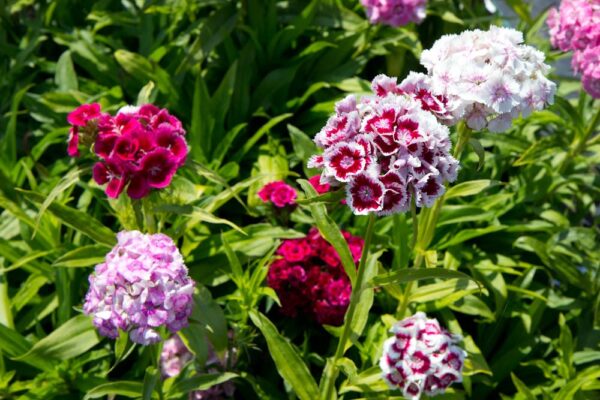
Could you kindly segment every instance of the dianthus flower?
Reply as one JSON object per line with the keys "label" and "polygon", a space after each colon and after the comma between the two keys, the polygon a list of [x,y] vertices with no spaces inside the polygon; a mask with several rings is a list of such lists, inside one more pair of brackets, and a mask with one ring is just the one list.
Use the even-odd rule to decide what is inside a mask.
{"label": "dianthus flower", "polygon": [[347,203],[355,214],[366,214],[374,211],[379,215],[387,215],[408,210],[413,198],[417,206],[431,206],[436,198],[445,192],[444,181],[453,182],[457,177],[458,161],[449,154],[451,146],[448,128],[440,123],[432,112],[424,108],[421,101],[403,91],[394,79],[381,74],[372,81],[372,89],[376,95],[362,97],[358,103],[354,96],[349,96],[336,104],[336,114],[329,119],[326,125],[315,137],[315,143],[324,150],[323,154],[312,157],[307,165],[311,168],[322,168],[321,182],[335,185],[346,184]]}
{"label": "dianthus flower", "polygon": [[584,89],[594,98],[600,98],[600,0],[562,0],[559,9],[554,8],[550,10],[547,21],[550,31],[551,44],[562,51],[573,51],[572,65],[575,72],[582,74],[582,81]]}
{"label": "dianthus flower", "polygon": [[[282,314],[292,317],[299,315],[307,315],[320,324],[341,325],[350,300],[351,290],[351,285],[336,251],[320,234],[316,228],[312,228],[305,238],[284,240],[276,252],[281,258],[276,259],[270,266],[267,278],[268,285],[275,290],[281,300]],[[346,232],[343,232],[355,262],[359,261],[363,245],[363,240]]]}
{"label": "dianthus flower", "polygon": [[427,69],[428,75],[412,73],[400,86],[403,90],[410,93],[422,103],[425,108],[435,113],[445,124],[452,125],[463,119],[469,128],[477,131],[486,128],[493,132],[502,132],[510,128],[513,119],[522,114],[526,116],[535,110],[540,110],[552,103],[556,85],[545,77],[550,68],[544,63],[545,58],[543,53],[530,46],[523,44],[523,36],[521,32],[511,29],[492,26],[489,31],[476,30],[443,36],[435,42],[431,49],[423,51],[420,62]]}
{"label": "dianthus flower", "polygon": [[330,189],[330,185],[327,183],[322,184],[320,181],[321,178],[320,175],[315,175],[308,180],[311,185],[315,190],[318,194],[322,194],[327,193]]}
{"label": "dianthus flower", "polygon": [[117,234],[118,243],[107,255],[104,263],[98,264],[89,279],[90,286],[85,298],[83,309],[86,314],[93,316],[93,322],[101,335],[117,339],[119,329],[128,332],[132,341],[140,344],[147,345],[161,340],[157,327],[165,326],[173,333],[188,325],[188,319],[192,310],[194,285],[183,262],[183,258],[172,239],[163,234],[143,234],[137,231],[123,231]]}
{"label": "dianthus flower", "polygon": [[[178,335],[174,335],[165,341],[161,355],[161,369],[164,377],[174,377],[180,374],[185,366],[194,359],[193,355],[186,347]],[[191,400],[219,400],[232,397],[235,391],[235,387],[232,381],[228,381],[223,383],[215,385],[208,389],[190,392],[188,398]],[[208,357],[202,372],[207,373],[218,373],[225,369],[228,363],[235,364],[237,360],[235,349],[230,349],[222,360],[217,356],[213,348],[209,342]]]}
{"label": "dianthus flower", "polygon": [[276,181],[266,184],[258,193],[258,195],[264,203],[272,202],[277,208],[282,208],[288,205],[294,205],[298,194],[294,188],[282,181]]}
{"label": "dianthus flower", "polygon": [[462,338],[458,335],[453,335],[439,325],[437,319],[428,319],[424,313],[419,312],[414,315],[396,323],[390,330],[395,335],[385,341],[382,355],[380,362],[383,377],[391,388],[401,390],[407,399],[419,399],[422,394],[432,396],[443,393],[451,383],[462,381],[462,369],[466,352],[456,345]]}
{"label": "dianthus flower", "polygon": [[101,161],[94,164],[93,177],[98,184],[107,184],[105,191],[110,198],[117,198],[127,186],[127,193],[131,198],[138,199],[147,196],[151,189],[160,189],[168,186],[178,168],[184,164],[189,149],[184,138],[185,132],[180,121],[165,110],[149,104],[138,107],[128,106],[121,109],[114,117],[100,111],[100,106],[94,103],[82,105],[68,115],[68,122],[72,125],[67,152],[72,156],[79,156],[78,145],[80,141],[85,145],[94,144],[94,151]]}
{"label": "dianthus flower", "polygon": [[173,335],[163,343],[162,351],[160,357],[162,375],[165,377],[174,377],[180,374],[184,367],[193,359],[193,355],[187,348],[178,335]]}
{"label": "dianthus flower", "polygon": [[411,22],[419,23],[426,17],[426,6],[427,0],[361,0],[361,4],[366,8],[366,12],[370,22],[374,24],[378,23],[396,27],[403,26]]}

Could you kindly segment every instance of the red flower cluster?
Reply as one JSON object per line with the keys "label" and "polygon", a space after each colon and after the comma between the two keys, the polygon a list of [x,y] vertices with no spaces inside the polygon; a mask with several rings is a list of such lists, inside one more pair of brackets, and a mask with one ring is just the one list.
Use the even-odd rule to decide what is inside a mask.
{"label": "red flower cluster", "polygon": [[[336,251],[320,234],[316,228],[311,228],[306,238],[285,240],[277,250],[277,254],[281,256],[271,264],[267,278],[268,285],[275,290],[281,301],[283,314],[292,317],[304,314],[321,324],[325,324],[338,326],[342,324],[346,310],[350,301],[351,285]],[[344,237],[347,241],[355,263],[359,261],[364,243],[362,238],[343,232]]]}
{"label": "red flower cluster", "polygon": [[124,107],[114,117],[106,113],[102,113],[98,103],[82,105],[69,114],[67,120],[72,126],[69,137],[68,154],[73,157],[79,156],[78,146],[80,141],[84,144],[94,145],[94,151],[101,161],[95,164],[93,170],[94,180],[99,184],[107,184],[105,191],[110,198],[117,198],[127,185],[128,196],[135,199],[144,198],[153,188],[158,189],[167,187],[178,168],[184,164],[189,149],[184,138],[185,132],[180,121],[165,109],[160,109],[150,103],[139,107]]}
{"label": "red flower cluster", "polygon": [[258,193],[258,195],[264,203],[272,202],[277,208],[282,208],[288,205],[294,205],[298,194],[294,188],[282,181],[276,181],[266,184]]}

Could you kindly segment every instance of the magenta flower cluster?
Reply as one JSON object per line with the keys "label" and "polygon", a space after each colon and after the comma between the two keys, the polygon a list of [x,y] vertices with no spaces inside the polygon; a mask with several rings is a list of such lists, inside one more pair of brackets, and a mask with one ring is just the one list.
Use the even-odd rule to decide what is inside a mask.
{"label": "magenta flower cluster", "polygon": [[162,234],[143,234],[137,231],[122,231],[117,234],[118,243],[107,255],[105,261],[95,267],[95,272],[89,278],[90,287],[86,295],[83,307],[84,313],[93,316],[93,323],[102,335],[112,338],[117,338],[120,330],[128,332],[132,341],[145,345],[161,341],[157,328],[164,326],[173,333],[187,326],[193,303],[192,296],[195,284],[189,276],[181,254],[172,239]]}
{"label": "magenta flower cluster", "polygon": [[600,98],[600,0],[562,0],[559,9],[554,8],[550,10],[547,21],[550,31],[552,45],[562,51],[573,51],[572,68],[578,73],[582,73],[582,83],[585,90],[594,98]]}
{"label": "magenta flower cluster", "polygon": [[419,399],[422,394],[432,396],[443,393],[453,382],[462,382],[462,370],[467,353],[456,344],[461,340],[460,336],[451,334],[441,326],[436,319],[428,319],[424,313],[419,312],[414,315],[396,323],[391,329],[393,336],[385,341],[384,345],[383,354],[380,361],[383,377],[392,389],[400,388],[407,399]]}
{"label": "magenta flower cluster", "polygon": [[294,188],[282,181],[275,181],[265,184],[258,193],[258,195],[264,203],[271,203],[278,208],[282,208],[294,205],[298,194]]}
{"label": "magenta flower cluster", "polygon": [[[194,360],[194,356],[187,348],[178,335],[173,335],[164,342],[160,358],[162,375],[165,377],[175,377],[179,375],[187,364]],[[188,400],[221,400],[225,398],[233,397],[235,390],[234,382],[229,381],[215,385],[208,389],[202,390],[196,390],[189,393]],[[236,364],[236,360],[235,349],[229,350],[221,360],[216,354],[213,348],[209,345],[208,357],[203,370],[207,373],[218,373],[225,369],[227,363]]]}
{"label": "magenta flower cluster", "polygon": [[450,153],[451,145],[448,128],[439,122],[434,114],[423,106],[423,102],[402,90],[394,78],[379,74],[372,82],[373,96],[363,96],[358,103],[354,96],[349,96],[336,104],[336,114],[329,119],[326,125],[315,137],[315,143],[324,150],[323,154],[314,156],[308,162],[309,168],[322,168],[321,182],[333,185],[345,184],[348,204],[354,213],[359,215],[375,212],[379,215],[387,215],[408,210],[413,199],[418,207],[432,205],[435,199],[445,192],[444,182],[457,179],[458,162]]}
{"label": "magenta flower cluster", "polygon": [[168,186],[177,170],[185,163],[188,147],[184,138],[185,132],[180,121],[165,109],[160,109],[151,104],[136,107],[128,106],[121,109],[114,117],[106,113],[102,113],[98,103],[82,105],[68,115],[68,121],[72,126],[69,137],[68,152],[70,156],[79,156],[79,142],[88,145],[93,144],[94,151],[101,161],[95,164],[93,170],[94,180],[101,185],[106,184],[106,194],[112,198],[117,198],[126,187],[128,196],[135,199],[146,197],[152,189],[160,189]]}
{"label": "magenta flower cluster", "polygon": [[366,8],[366,12],[370,22],[374,24],[378,23],[396,27],[403,26],[411,22],[419,23],[426,17],[426,6],[427,0],[361,0],[361,4]]}
{"label": "magenta flower cluster", "polygon": [[[284,240],[276,252],[279,257],[270,266],[267,277],[268,286],[274,289],[280,298],[283,314],[292,317],[299,315],[308,316],[319,323],[338,326],[342,324],[346,310],[349,304],[352,288],[349,279],[344,270],[337,252],[320,234],[316,228],[312,228],[305,238]],[[363,246],[363,240],[346,232],[342,232],[348,244],[355,263],[359,261]]]}

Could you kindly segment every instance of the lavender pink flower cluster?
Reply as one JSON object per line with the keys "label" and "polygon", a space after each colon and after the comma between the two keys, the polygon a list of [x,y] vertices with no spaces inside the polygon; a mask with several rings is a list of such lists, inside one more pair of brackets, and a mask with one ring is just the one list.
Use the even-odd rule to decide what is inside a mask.
{"label": "lavender pink flower cluster", "polygon": [[[193,361],[194,357],[192,353],[188,350],[178,335],[174,335],[164,342],[160,358],[162,374],[165,377],[174,377],[179,375],[187,364]],[[190,392],[188,398],[191,400],[221,400],[225,398],[233,397],[235,390],[235,386],[230,380],[205,390],[198,390]],[[217,373],[224,369],[229,361],[235,365],[236,359],[234,350],[227,352],[223,360],[219,359],[211,346],[209,346],[209,356],[203,369],[208,373]]]}
{"label": "lavender pink flower cluster", "polygon": [[258,195],[264,203],[271,203],[278,208],[282,208],[295,205],[295,201],[297,197],[297,193],[294,188],[282,181],[275,181],[266,184],[258,193]]}
{"label": "lavender pink flower cluster", "polygon": [[[271,264],[268,272],[267,281],[269,287],[273,288],[280,298],[283,314],[292,317],[299,315],[306,315],[319,323],[338,326],[343,323],[344,315],[349,304],[352,287],[336,251],[320,234],[316,228],[312,228],[305,238],[284,240],[276,252],[281,258],[277,259]],[[359,261],[363,246],[363,240],[346,232],[342,232],[347,241],[355,263]]]}
{"label": "lavender pink flower cluster", "polygon": [[426,6],[427,0],[361,0],[361,4],[366,8],[366,12],[370,22],[383,24],[397,27],[405,25],[411,22],[419,23],[426,17]]}
{"label": "lavender pink flower cluster", "polygon": [[93,316],[93,323],[102,335],[112,338],[117,338],[119,329],[128,332],[132,341],[145,345],[161,341],[157,328],[164,326],[173,333],[186,326],[192,309],[194,285],[183,262],[183,258],[172,239],[162,234],[143,234],[137,231],[122,231],[117,234],[118,243],[107,255],[104,263],[98,264],[89,279],[90,286],[85,298],[83,309],[86,314]]}
{"label": "lavender pink flower cluster", "polygon": [[444,181],[455,181],[459,162],[449,154],[451,146],[448,128],[437,121],[433,113],[423,108],[422,104],[398,86],[395,79],[380,74],[372,81],[372,89],[375,95],[362,97],[358,103],[354,96],[349,96],[336,104],[336,114],[329,119],[326,125],[315,137],[315,143],[324,150],[324,154],[313,156],[307,165],[312,168],[322,168],[321,182],[333,185],[346,184],[347,202],[354,213],[359,215],[375,212],[379,215],[387,215],[408,210],[413,198],[417,206],[431,206],[436,198],[445,192]]}
{"label": "lavender pink flower cluster", "polygon": [[435,42],[431,49],[423,51],[420,61],[427,70],[427,75],[414,73],[409,75],[401,87],[406,90],[413,88],[429,93],[438,100],[436,106],[441,107],[436,113],[445,124],[452,125],[463,119],[469,128],[476,130],[488,129],[493,132],[503,132],[510,128],[513,120],[521,114],[528,116],[533,110],[540,110],[552,103],[556,85],[546,77],[550,67],[544,63],[545,57],[543,53],[530,46],[523,44],[523,34],[517,30],[492,26],[489,31],[476,30],[443,36]]}
{"label": "lavender pink flower cluster", "polygon": [[461,340],[460,336],[451,334],[439,325],[437,319],[428,319],[424,313],[418,311],[416,314],[396,323],[390,331],[395,335],[385,341],[383,354],[380,360],[380,365],[384,378],[391,388],[400,388],[407,399],[419,399],[422,394],[432,396],[443,393],[451,383],[462,381],[462,369],[466,352],[456,345]]}
{"label": "lavender pink flower cluster", "polygon": [[68,121],[72,126],[69,137],[68,152],[70,156],[79,156],[78,146],[80,142],[86,145],[93,144],[95,154],[102,160],[94,165],[93,172],[94,180],[101,185],[106,184],[106,194],[112,198],[117,198],[127,185],[128,196],[136,200],[147,196],[151,189],[160,189],[168,186],[178,168],[184,164],[189,149],[184,138],[185,132],[180,121],[165,109],[160,109],[150,103],[137,108],[130,106],[122,108],[114,117],[106,113],[102,113],[98,103],[82,105],[68,115]]}
{"label": "lavender pink flower cluster", "polygon": [[562,51],[573,51],[572,67],[575,71],[582,74],[582,84],[585,90],[594,98],[600,98],[600,0],[563,0],[558,10],[554,8],[550,10],[547,21],[550,31],[552,45]]}

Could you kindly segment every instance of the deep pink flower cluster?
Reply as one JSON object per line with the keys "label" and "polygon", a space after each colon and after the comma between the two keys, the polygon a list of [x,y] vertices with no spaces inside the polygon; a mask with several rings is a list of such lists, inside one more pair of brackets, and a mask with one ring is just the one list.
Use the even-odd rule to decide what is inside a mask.
{"label": "deep pink flower cluster", "polygon": [[451,146],[448,128],[440,123],[432,111],[433,103],[425,108],[423,103],[434,99],[417,98],[401,89],[394,79],[381,74],[372,81],[372,89],[375,95],[362,97],[358,103],[354,96],[349,96],[336,104],[336,114],[329,119],[326,125],[315,137],[315,143],[324,150],[324,154],[311,157],[308,164],[309,168],[322,168],[321,182],[333,185],[346,184],[347,202],[355,214],[366,214],[374,211],[381,216],[409,210],[412,197],[418,207],[431,206],[436,198],[445,192],[444,182],[457,179],[458,161],[449,154]]}
{"label": "deep pink flower cluster", "polygon": [[414,315],[396,323],[390,331],[395,335],[385,341],[384,345],[383,354],[380,361],[383,377],[392,388],[398,388],[402,390],[405,397],[409,399],[419,399],[423,393],[432,396],[443,393],[450,384],[462,381],[462,369],[466,352],[456,345],[462,338],[458,335],[452,335],[440,325],[436,319],[428,319],[424,313],[419,312]]}
{"label": "deep pink flower cluster", "polygon": [[[281,258],[276,259],[270,266],[267,278],[267,285],[274,289],[280,298],[283,314],[292,317],[299,315],[307,315],[320,324],[325,324],[338,326],[342,324],[346,310],[349,304],[351,292],[351,285],[336,251],[320,234],[316,228],[312,228],[305,238],[284,240],[276,252]],[[364,243],[362,239],[346,232],[342,232],[348,244],[355,263],[359,261]]]}
{"label": "deep pink flower cluster", "polygon": [[143,234],[137,231],[122,231],[117,234],[118,243],[107,255],[104,263],[98,264],[89,279],[90,286],[85,298],[83,309],[86,314],[93,316],[93,322],[102,336],[117,338],[119,329],[129,332],[131,341],[146,345],[162,340],[156,328],[166,326],[171,332],[175,332],[187,326],[193,303],[194,282],[189,278],[187,269],[183,262],[183,258],[172,239],[162,234]]}
{"label": "deep pink flower cluster", "polygon": [[290,205],[295,205],[295,201],[297,197],[297,193],[294,188],[282,181],[276,181],[266,184],[258,193],[258,195],[264,203],[272,203],[275,207],[280,208]]}
{"label": "deep pink flower cluster", "polygon": [[185,132],[180,121],[165,109],[160,109],[150,103],[137,108],[130,106],[122,108],[114,117],[106,113],[102,113],[99,104],[83,104],[68,115],[68,121],[72,126],[69,137],[68,152],[70,156],[79,156],[78,146],[80,142],[87,145],[94,144],[94,151],[101,161],[95,164],[93,170],[93,178],[99,185],[107,184],[105,191],[110,198],[117,198],[127,185],[127,193],[131,198],[138,199],[147,196],[151,189],[160,189],[168,186],[177,170],[185,163],[188,147],[184,138]]}
{"label": "deep pink flower cluster", "polygon": [[563,51],[573,51],[572,67],[575,71],[582,74],[582,81],[584,89],[594,98],[600,98],[600,0],[563,0],[558,10],[554,8],[550,10],[547,21],[550,31],[552,45]]}
{"label": "deep pink flower cluster", "polygon": [[[177,334],[167,339],[164,343],[161,355],[161,369],[164,377],[174,377],[180,374],[185,366],[194,359],[193,355],[184,344]],[[228,381],[204,390],[198,390],[190,392],[188,398],[191,400],[221,400],[225,398],[233,397],[235,390],[234,382]],[[237,360],[235,349],[228,351],[223,359],[219,358],[209,343],[208,357],[205,365],[203,369],[205,373],[218,373],[225,368],[228,363],[235,364]]]}
{"label": "deep pink flower cluster", "polygon": [[371,23],[379,23],[389,25],[395,27],[403,26],[411,22],[419,23],[426,17],[426,6],[427,0],[361,0],[361,4],[365,7],[368,18]]}

